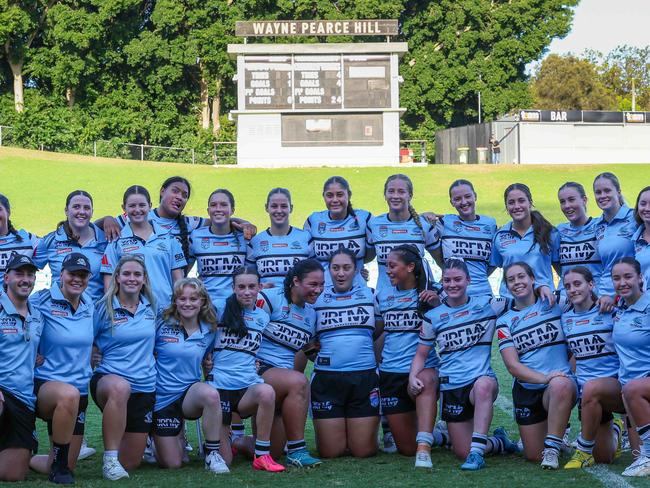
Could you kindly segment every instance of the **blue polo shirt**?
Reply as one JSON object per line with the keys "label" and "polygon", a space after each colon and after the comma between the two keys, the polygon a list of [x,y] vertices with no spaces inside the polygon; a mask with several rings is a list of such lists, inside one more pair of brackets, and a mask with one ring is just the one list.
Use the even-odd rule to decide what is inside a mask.
{"label": "blue polo shirt", "polygon": [[643,236],[645,229],[645,225],[641,224],[633,236],[632,239],[634,245],[635,259],[640,263],[642,272],[644,279],[645,289],[647,290],[650,285],[650,243],[647,242]]}
{"label": "blue polo shirt", "polygon": [[39,240],[36,236],[22,229],[19,229],[16,234],[10,233],[0,237],[0,295],[3,291],[4,275],[6,270],[6,266],[11,255],[15,252],[22,255],[26,255],[32,257],[38,244]]}
{"label": "blue polo shirt", "polygon": [[624,300],[616,311],[614,317],[613,338],[615,347],[618,354],[620,365],[618,374],[620,383],[624,385],[631,380],[646,377],[650,374],[650,293],[646,291],[635,304],[626,307]]}

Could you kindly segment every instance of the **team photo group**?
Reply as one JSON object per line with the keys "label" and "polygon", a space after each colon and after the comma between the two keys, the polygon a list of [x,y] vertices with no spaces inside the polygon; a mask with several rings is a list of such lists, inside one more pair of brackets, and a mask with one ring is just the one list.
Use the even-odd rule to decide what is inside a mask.
{"label": "team photo group", "polygon": [[[370,457],[382,448],[413,458],[415,468],[433,468],[436,446],[452,450],[462,471],[485,469],[492,454],[518,455],[547,469],[578,469],[616,461],[626,436],[635,458],[623,476],[650,476],[650,292],[650,185],[636,195],[623,195],[617,176],[605,171],[589,182],[567,182],[557,189],[557,203],[566,220],[555,227],[537,210],[529,187],[513,182],[502,194],[509,221],[500,228],[493,217],[481,214],[476,190],[469,180],[454,180],[447,193],[455,213],[442,215],[434,208],[413,208],[414,185],[406,174],[394,174],[385,181],[383,192],[387,208],[370,211],[352,205],[353,190],[344,177],[332,176],[322,184],[323,209],[314,209],[304,223],[290,222],[293,205],[289,188],[265,188],[268,223],[235,218],[236,196],[223,187],[207,195],[193,195],[190,181],[180,176],[168,178],[156,189],[135,185],[125,189],[119,217],[93,215],[93,194],[77,189],[67,196],[62,220],[44,237],[30,233],[30,222],[12,222],[10,198],[0,196],[0,481],[26,480],[30,470],[47,475],[53,483],[71,484],[84,439],[86,411],[91,400],[100,409],[103,446],[102,475],[111,481],[125,478],[145,460],[167,469],[181,468],[187,461],[189,420],[196,420],[200,454],[208,471],[228,474],[235,456],[251,459],[253,469],[272,472],[313,467],[339,456]],[[518,440],[492,422],[498,392],[511,389]],[[574,408],[579,411],[579,435],[565,461],[567,424]],[[207,215],[193,217],[183,213],[189,198],[207,199]],[[49,454],[38,454],[37,418],[47,423]],[[499,385],[491,360],[502,361],[513,382]],[[35,291],[38,270],[51,270],[51,285]],[[315,447],[305,443],[307,423],[313,423]],[[502,272],[501,286],[494,294],[490,275]],[[590,217],[586,204],[599,206],[599,217]],[[492,358],[493,345],[498,346],[501,358]]]}

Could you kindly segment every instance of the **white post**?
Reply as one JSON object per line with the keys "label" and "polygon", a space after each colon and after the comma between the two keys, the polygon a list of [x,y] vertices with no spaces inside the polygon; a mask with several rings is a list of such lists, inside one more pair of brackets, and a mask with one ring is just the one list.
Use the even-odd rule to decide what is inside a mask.
{"label": "white post", "polygon": [[2,130],[3,126],[0,125],[0,147],[2,146],[3,138],[2,134]]}
{"label": "white post", "polygon": [[482,92],[478,91],[478,122],[480,125],[481,121],[481,93]]}
{"label": "white post", "polygon": [[97,157],[97,141],[93,141],[93,153],[94,157]]}
{"label": "white post", "polygon": [[195,150],[193,147],[191,150],[192,160],[192,164],[195,164]]}
{"label": "white post", "polygon": [[145,160],[144,159],[144,146],[143,144],[139,145],[141,146],[141,161]]}

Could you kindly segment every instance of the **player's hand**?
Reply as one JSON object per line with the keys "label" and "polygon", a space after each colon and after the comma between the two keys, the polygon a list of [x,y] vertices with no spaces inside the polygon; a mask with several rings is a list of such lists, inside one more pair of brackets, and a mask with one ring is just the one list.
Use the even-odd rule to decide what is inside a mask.
{"label": "player's hand", "polygon": [[608,313],[612,311],[614,307],[614,297],[608,295],[604,295],[599,298],[596,303],[598,304],[600,313]]}
{"label": "player's hand", "polygon": [[101,352],[97,347],[93,346],[91,356],[91,367],[94,369],[101,363],[103,356]]}
{"label": "player's hand", "polygon": [[439,294],[434,290],[423,290],[419,295],[419,300],[422,302],[427,304],[432,307],[437,307],[440,303]]}
{"label": "player's hand", "polygon": [[555,294],[551,291],[549,287],[545,285],[541,285],[537,290],[541,299],[545,301],[549,304],[549,307],[553,307],[556,303],[556,299]]}
{"label": "player's hand", "polygon": [[112,242],[118,239],[121,233],[121,229],[118,222],[114,217],[110,216],[106,216],[103,223],[104,229],[104,233],[106,237],[107,241]]}
{"label": "player's hand", "polygon": [[207,376],[210,372],[211,371],[213,366],[213,362],[212,353],[209,353],[204,359],[202,363],[202,366],[204,371],[204,375]]}
{"label": "player's hand", "polygon": [[552,371],[552,372],[546,375],[546,382],[547,384],[555,378],[560,377],[568,377],[567,374],[561,371]]}
{"label": "player's hand", "polygon": [[368,282],[369,278],[370,275],[369,270],[364,267],[360,270],[360,274],[365,281]]}
{"label": "player's hand", "polygon": [[37,354],[35,360],[35,367],[39,367],[43,365],[45,360],[45,357],[40,354]]}
{"label": "player's hand", "polygon": [[257,234],[257,230],[256,226],[248,222],[244,221],[236,221],[231,219],[231,226],[235,229],[243,232],[244,238],[247,240],[249,240]]}
{"label": "player's hand", "polygon": [[274,286],[276,285],[272,282],[267,282],[260,285],[262,289],[267,289],[276,287]]}
{"label": "player's hand", "polygon": [[416,396],[420,394],[424,387],[424,383],[420,379],[413,375],[409,375],[408,393],[414,396]]}
{"label": "player's hand", "polygon": [[427,220],[430,224],[435,226],[439,220],[443,217],[443,215],[434,213],[435,212],[424,212],[420,214],[420,218],[421,217]]}

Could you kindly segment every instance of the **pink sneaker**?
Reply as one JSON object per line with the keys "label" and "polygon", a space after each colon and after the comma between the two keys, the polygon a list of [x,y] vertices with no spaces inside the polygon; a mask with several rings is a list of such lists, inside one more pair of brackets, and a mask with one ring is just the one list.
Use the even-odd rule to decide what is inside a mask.
{"label": "pink sneaker", "polygon": [[255,457],[252,465],[254,470],[259,470],[271,472],[280,472],[285,471],[286,468],[280,464],[276,463],[269,454],[267,454],[257,457]]}

